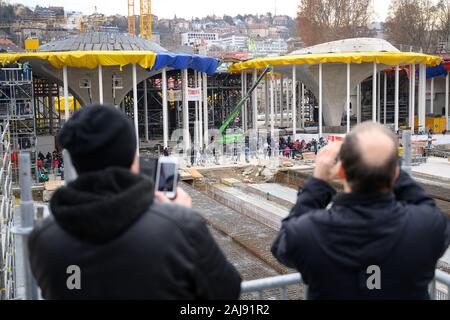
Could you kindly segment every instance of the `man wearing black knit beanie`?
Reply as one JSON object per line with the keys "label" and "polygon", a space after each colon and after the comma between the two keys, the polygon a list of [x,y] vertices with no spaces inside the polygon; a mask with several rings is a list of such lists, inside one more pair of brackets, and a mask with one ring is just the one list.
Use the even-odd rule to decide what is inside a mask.
{"label": "man wearing black knit beanie", "polygon": [[241,278],[237,271],[227,260],[213,239],[203,219],[190,209],[191,199],[183,190],[177,190],[177,198],[172,202],[157,192],[155,197],[153,181],[139,174],[139,162],[137,141],[133,124],[123,113],[112,107],[93,105],[78,110],[60,131],[59,140],[63,148],[68,150],[79,177],[55,193],[50,202],[52,216],[35,229],[29,240],[30,266],[45,299],[149,299],[153,300],[239,299]]}

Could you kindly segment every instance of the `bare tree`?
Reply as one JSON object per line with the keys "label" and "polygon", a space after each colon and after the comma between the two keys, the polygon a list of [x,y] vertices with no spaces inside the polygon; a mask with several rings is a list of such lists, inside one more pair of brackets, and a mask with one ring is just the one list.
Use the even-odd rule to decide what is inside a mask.
{"label": "bare tree", "polygon": [[[440,40],[442,36],[442,25],[444,18],[440,18],[443,14],[437,1],[429,0],[393,0],[390,9],[389,15],[386,21],[386,38],[395,44],[409,45],[422,48],[424,52],[433,53],[437,51],[439,46]],[[441,5],[448,4],[448,0],[444,0]]]}
{"label": "bare tree", "polygon": [[440,44],[440,48],[439,48],[441,52],[450,52],[450,0],[441,0],[438,5],[439,40]]}
{"label": "bare tree", "polygon": [[301,0],[299,5],[297,14],[298,32],[304,43],[308,46],[330,41],[356,37],[369,36],[372,34],[368,26],[373,13],[372,8],[372,0]]}

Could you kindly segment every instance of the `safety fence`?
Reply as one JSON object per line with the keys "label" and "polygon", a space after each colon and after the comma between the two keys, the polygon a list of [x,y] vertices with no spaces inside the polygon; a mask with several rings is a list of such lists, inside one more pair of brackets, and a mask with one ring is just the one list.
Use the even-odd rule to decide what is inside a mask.
{"label": "safety fence", "polygon": [[15,238],[12,232],[12,228],[14,223],[14,198],[12,194],[12,179],[11,146],[9,122],[5,121],[1,124],[2,130],[0,138],[0,195],[1,199],[0,212],[0,293],[0,300],[11,299],[15,298]]}
{"label": "safety fence", "polygon": [[[303,284],[301,275],[297,273],[287,275],[268,278],[244,282],[242,284],[241,289],[241,293],[244,294],[256,293],[259,300],[263,298],[263,293],[268,290],[279,290],[279,300],[289,300],[287,287],[296,285],[299,286]],[[435,279],[430,283],[429,290],[430,298],[434,300],[450,300],[450,274],[440,270],[436,270]]]}

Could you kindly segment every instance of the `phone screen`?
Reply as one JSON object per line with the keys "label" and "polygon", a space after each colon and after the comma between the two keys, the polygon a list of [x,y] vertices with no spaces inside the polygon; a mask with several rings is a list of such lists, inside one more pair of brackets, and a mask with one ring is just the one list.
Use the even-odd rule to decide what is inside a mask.
{"label": "phone screen", "polygon": [[176,180],[175,182],[176,174],[176,164],[170,163],[161,163],[160,166],[159,180],[158,191],[165,192],[174,192],[175,190],[175,186]]}

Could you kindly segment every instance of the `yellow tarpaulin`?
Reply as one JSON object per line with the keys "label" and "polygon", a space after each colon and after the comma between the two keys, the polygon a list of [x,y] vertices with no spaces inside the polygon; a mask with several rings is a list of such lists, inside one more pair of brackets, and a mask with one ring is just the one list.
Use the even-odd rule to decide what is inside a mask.
{"label": "yellow tarpaulin", "polygon": [[[75,109],[74,106],[74,102],[75,100],[73,96],[69,96],[68,101],[69,110],[73,111]],[[59,97],[60,107],[61,112],[64,112],[65,110],[65,100],[64,96],[60,96],[62,97]],[[54,98],[54,107],[55,111],[58,111],[59,109],[58,102],[58,98]],[[76,101],[78,110],[80,108],[80,104],[79,101]]]}
{"label": "yellow tarpaulin", "polygon": [[15,53],[0,53],[0,63],[3,65],[20,61],[25,61],[28,59],[37,59],[46,60],[54,67],[59,69],[65,66],[76,68],[81,68],[94,69],[100,65],[105,66],[118,66],[122,67],[131,64],[136,64],[146,69],[148,68],[152,68],[155,62],[157,54],[151,51],[69,51],[65,52],[37,52]]}
{"label": "yellow tarpaulin", "polygon": [[241,71],[255,68],[260,69],[264,68],[268,65],[275,66],[308,64],[331,63],[359,64],[364,63],[373,63],[382,64],[391,66],[415,64],[425,64],[431,66],[435,66],[441,63],[442,59],[437,56],[428,55],[420,53],[408,52],[352,52],[348,53],[336,53],[314,54],[297,55],[287,56],[270,57],[254,59],[234,64],[229,67],[229,72],[239,72]]}

